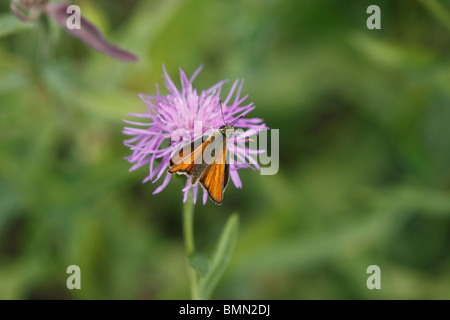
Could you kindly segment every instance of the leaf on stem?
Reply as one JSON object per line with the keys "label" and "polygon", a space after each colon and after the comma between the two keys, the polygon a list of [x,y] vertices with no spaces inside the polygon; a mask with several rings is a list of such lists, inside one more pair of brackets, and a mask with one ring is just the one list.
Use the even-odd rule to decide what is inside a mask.
{"label": "leaf on stem", "polygon": [[236,213],[231,215],[226,224],[219,239],[216,249],[213,255],[209,272],[204,278],[200,279],[199,286],[199,295],[200,299],[208,299],[224,272],[232,253],[236,242],[239,224],[239,218]]}
{"label": "leaf on stem", "polygon": [[187,258],[190,266],[198,273],[202,276],[206,276],[209,271],[210,265],[208,258],[204,254],[200,252],[197,252]]}

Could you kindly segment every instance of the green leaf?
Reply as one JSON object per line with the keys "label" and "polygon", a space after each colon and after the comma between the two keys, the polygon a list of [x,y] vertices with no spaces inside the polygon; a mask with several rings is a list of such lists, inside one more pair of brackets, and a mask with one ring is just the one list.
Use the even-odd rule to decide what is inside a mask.
{"label": "green leaf", "polygon": [[34,25],[31,23],[24,22],[22,21],[12,14],[9,13],[7,14],[0,15],[0,37],[1,37],[17,32],[23,31],[32,28]]}
{"label": "green leaf", "polygon": [[202,253],[198,252],[188,257],[188,259],[189,265],[195,270],[202,276],[206,276],[209,271],[210,266],[208,258]]}
{"label": "green leaf", "polygon": [[199,281],[199,299],[208,299],[219,280],[223,274],[228,263],[236,242],[238,232],[239,218],[237,214],[232,214],[228,220],[223,230],[213,256],[209,273]]}

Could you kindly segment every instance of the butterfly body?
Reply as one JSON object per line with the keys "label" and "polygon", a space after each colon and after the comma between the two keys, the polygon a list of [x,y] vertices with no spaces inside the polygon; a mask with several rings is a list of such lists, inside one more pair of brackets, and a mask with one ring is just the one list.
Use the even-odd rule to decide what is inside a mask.
{"label": "butterfly body", "polygon": [[227,148],[227,142],[234,131],[234,127],[228,123],[218,129],[212,131],[211,135],[202,135],[179,149],[174,153],[170,159],[168,172],[171,174],[184,174],[188,176],[190,185],[195,186],[198,182],[208,194],[211,200],[218,205],[222,204],[224,192],[228,184],[230,167],[229,162],[229,156]]}

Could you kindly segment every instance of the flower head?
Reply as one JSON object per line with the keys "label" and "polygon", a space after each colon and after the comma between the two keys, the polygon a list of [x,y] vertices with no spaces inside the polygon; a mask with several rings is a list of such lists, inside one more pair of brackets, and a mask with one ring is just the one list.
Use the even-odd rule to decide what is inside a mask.
{"label": "flower head", "polygon": [[[143,184],[150,180],[154,183],[165,175],[162,183],[152,194],[156,194],[162,191],[170,182],[172,175],[167,173],[170,157],[176,147],[206,133],[210,128],[217,129],[227,123],[232,123],[236,118],[244,116],[254,109],[253,103],[242,105],[248,96],[240,97],[243,82],[238,79],[234,82],[230,91],[223,101],[223,119],[219,105],[222,87],[228,80],[222,80],[210,88],[199,93],[193,88],[192,83],[203,67],[198,68],[189,79],[180,67],[181,91],[177,88],[163,67],[165,78],[165,84],[170,94],[161,95],[158,86],[156,95],[152,96],[140,94],[140,98],[146,103],[147,112],[128,114],[132,116],[142,118],[144,122],[124,121],[135,127],[125,127],[123,133],[132,137],[124,141],[125,145],[131,148],[132,154],[125,158],[134,165],[129,169],[132,171],[144,165],[149,165],[149,175],[143,180]],[[237,171],[242,168],[251,168],[257,170],[261,169],[253,156],[264,151],[248,149],[245,145],[245,138],[259,133],[259,130],[268,129],[261,118],[242,118],[237,122],[237,127],[248,129],[245,133],[230,138],[227,142],[228,151],[238,160],[230,162],[230,176],[236,188],[243,188]],[[192,189],[195,203],[199,185],[192,186],[186,181],[186,186],[183,190],[185,203],[190,189]],[[181,131],[187,132],[189,138],[182,141],[172,141],[173,133]],[[204,190],[203,203],[206,203],[208,196]],[[196,124],[201,123],[201,129],[198,133]]]}
{"label": "flower head", "polygon": [[48,3],[48,0],[12,0],[10,6],[11,11],[20,19],[27,22],[36,22],[41,14],[43,13],[50,17],[71,35],[78,38],[94,49],[115,59],[133,62],[138,61],[138,57],[131,53],[107,41],[99,30],[91,23],[79,13],[79,17],[78,26],[69,28],[68,22],[72,19],[72,11],[76,13],[73,5],[68,2]]}

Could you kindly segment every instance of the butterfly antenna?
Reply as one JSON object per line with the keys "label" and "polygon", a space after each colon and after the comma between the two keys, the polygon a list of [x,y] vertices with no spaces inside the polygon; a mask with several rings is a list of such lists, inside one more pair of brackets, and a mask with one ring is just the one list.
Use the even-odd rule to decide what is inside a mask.
{"label": "butterfly antenna", "polygon": [[241,116],[237,117],[231,124],[232,126],[238,122],[243,116],[242,114]]}
{"label": "butterfly antenna", "polygon": [[223,112],[223,109],[222,100],[220,100],[220,108],[224,124],[225,126],[226,123]]}

